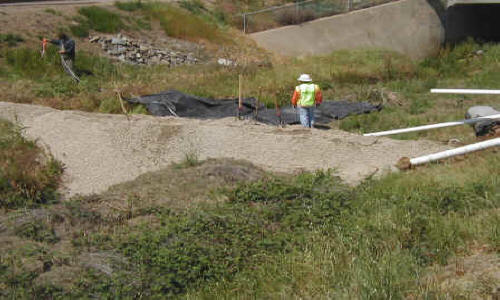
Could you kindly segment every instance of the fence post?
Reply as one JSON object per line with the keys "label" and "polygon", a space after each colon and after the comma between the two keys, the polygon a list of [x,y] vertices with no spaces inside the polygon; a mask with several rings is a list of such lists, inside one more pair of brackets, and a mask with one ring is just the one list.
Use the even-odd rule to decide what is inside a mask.
{"label": "fence post", "polygon": [[296,0],[295,3],[295,10],[296,18],[299,19],[299,0]]}
{"label": "fence post", "polygon": [[243,78],[242,74],[239,74],[238,79],[239,86],[238,97],[238,118],[242,117],[241,116],[242,106],[242,100],[243,102],[242,96],[243,82]]}

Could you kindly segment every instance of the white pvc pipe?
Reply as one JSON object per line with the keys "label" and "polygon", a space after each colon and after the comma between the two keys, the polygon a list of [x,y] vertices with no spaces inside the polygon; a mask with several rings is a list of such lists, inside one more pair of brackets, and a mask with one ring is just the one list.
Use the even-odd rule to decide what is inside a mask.
{"label": "white pvc pipe", "polygon": [[494,115],[484,116],[476,118],[462,120],[460,121],[447,122],[421,126],[407,128],[391,130],[379,132],[371,133],[364,134],[363,136],[381,136],[397,134],[404,133],[419,131],[428,130],[438,128],[448,127],[467,124],[471,124],[479,122],[483,120],[494,119],[500,119],[500,114],[496,114]]}
{"label": "white pvc pipe", "polygon": [[476,89],[431,89],[430,92],[433,93],[457,94],[496,94],[494,95],[500,94],[500,90],[496,90]]}
{"label": "white pvc pipe", "polygon": [[418,165],[423,164],[434,161],[447,158],[472,152],[485,149],[491,147],[500,146],[500,138],[496,138],[484,141],[477,143],[440,152],[432,154],[410,159],[411,165]]}

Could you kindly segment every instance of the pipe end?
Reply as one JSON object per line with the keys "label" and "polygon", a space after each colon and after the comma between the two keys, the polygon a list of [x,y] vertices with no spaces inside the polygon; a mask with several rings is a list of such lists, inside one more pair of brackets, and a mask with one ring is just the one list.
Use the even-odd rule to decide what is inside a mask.
{"label": "pipe end", "polygon": [[410,160],[411,159],[407,157],[403,157],[397,162],[396,167],[401,170],[407,170],[411,168],[412,166]]}

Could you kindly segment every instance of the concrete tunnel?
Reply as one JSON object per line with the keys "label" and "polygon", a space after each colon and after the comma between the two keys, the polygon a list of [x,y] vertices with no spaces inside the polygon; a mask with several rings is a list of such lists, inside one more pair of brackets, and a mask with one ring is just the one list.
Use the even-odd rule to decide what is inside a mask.
{"label": "concrete tunnel", "polygon": [[449,0],[444,20],[446,40],[449,43],[456,43],[464,40],[470,37],[479,42],[500,42],[500,0]]}

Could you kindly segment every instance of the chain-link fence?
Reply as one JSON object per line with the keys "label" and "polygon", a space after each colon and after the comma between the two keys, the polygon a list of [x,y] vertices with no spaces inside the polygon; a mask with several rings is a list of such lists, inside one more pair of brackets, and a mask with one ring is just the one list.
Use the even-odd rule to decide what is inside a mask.
{"label": "chain-link fence", "polygon": [[344,13],[350,11],[369,7],[398,0],[308,0],[280,6],[272,7],[252,12],[245,13],[241,15],[241,29],[246,33],[251,33],[287,25],[297,24],[308,21],[327,16]]}

